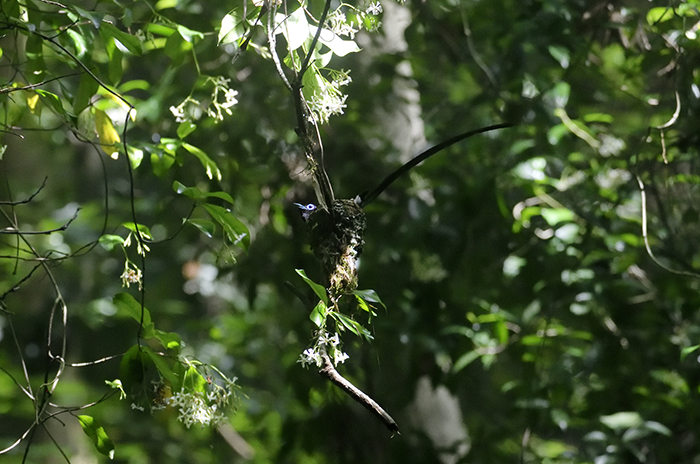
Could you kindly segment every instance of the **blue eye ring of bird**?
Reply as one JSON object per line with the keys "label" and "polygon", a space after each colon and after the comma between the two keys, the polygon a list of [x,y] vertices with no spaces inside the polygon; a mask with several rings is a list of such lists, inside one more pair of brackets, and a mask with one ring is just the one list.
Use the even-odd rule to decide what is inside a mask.
{"label": "blue eye ring of bird", "polygon": [[298,203],[293,203],[296,205],[302,210],[302,216],[305,221],[309,219],[310,214],[314,212],[317,208],[315,204],[311,203],[305,205]]}

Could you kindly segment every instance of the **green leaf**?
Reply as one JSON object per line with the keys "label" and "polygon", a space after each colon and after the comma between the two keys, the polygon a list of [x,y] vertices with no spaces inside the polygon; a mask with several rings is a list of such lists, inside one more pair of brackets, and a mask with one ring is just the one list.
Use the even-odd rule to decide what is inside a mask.
{"label": "green leaf", "polygon": [[563,47],[552,45],[548,46],[548,50],[552,57],[558,61],[563,69],[568,69],[570,62],[570,57],[569,50]]}
{"label": "green leaf", "polygon": [[166,55],[172,59],[174,65],[178,65],[182,63],[186,55],[192,48],[192,44],[184,39],[178,31],[167,38],[163,51]]}
{"label": "green leaf", "polygon": [[571,210],[564,208],[543,208],[541,212],[542,217],[546,220],[549,225],[553,226],[561,222],[569,222],[573,220],[575,215]]}
{"label": "green leaf", "polygon": [[209,238],[212,238],[216,228],[215,224],[211,221],[202,219],[188,219],[187,222],[193,225]]}
{"label": "green leaf", "polygon": [[180,139],[184,139],[185,138],[194,131],[197,127],[196,125],[190,122],[187,121],[179,124],[177,131],[177,134]]}
{"label": "green leaf", "polygon": [[84,73],[81,77],[77,93],[75,94],[73,102],[73,111],[75,115],[81,113],[89,104],[93,96],[97,93],[99,86],[98,82],[88,74]]}
{"label": "green leaf", "polygon": [[137,169],[140,165],[143,159],[143,150],[129,146],[127,146],[127,155],[133,169]]}
{"label": "green leaf", "polygon": [[[302,46],[306,41],[312,37],[311,32],[304,9],[300,7],[289,15],[285,20],[284,14],[278,13],[275,18],[275,23],[278,23],[277,31],[283,34],[288,44],[289,50],[295,50]],[[328,33],[332,34],[329,30]]]}
{"label": "green leaf", "polygon": [[373,337],[369,331],[363,326],[358,322],[350,318],[339,312],[334,311],[329,314],[338,321],[346,328],[358,336],[363,337],[370,341]]}
{"label": "green leaf", "polygon": [[121,292],[114,296],[113,301],[117,308],[141,324],[143,314],[143,320],[142,324],[143,330],[142,336],[145,338],[150,338],[154,336],[154,325],[151,319],[150,312],[138,302],[130,294]]}
{"label": "green leaf", "polygon": [[124,244],[124,239],[117,235],[105,234],[100,237],[98,241],[101,246],[108,251],[111,251],[115,246]]}
{"label": "green leaf", "polygon": [[84,415],[79,415],[77,417],[84,432],[92,441],[96,449],[102,454],[109,457],[109,459],[114,459],[115,447],[113,442],[107,435],[104,429],[92,416]]}
{"label": "green leaf", "polygon": [[222,177],[221,172],[215,162],[209,158],[209,157],[205,152],[198,148],[188,143],[183,142],[181,146],[200,160],[201,164],[205,167],[207,176],[211,179],[215,178],[220,181]]}
{"label": "green leaf", "polygon": [[91,11],[88,11],[74,5],[74,10],[81,16],[91,21],[91,22],[96,29],[99,29],[102,23],[104,17],[104,13],[95,12]]}
{"label": "green leaf", "polygon": [[[145,225],[141,224],[138,224],[138,229],[143,237],[146,239],[151,239],[152,235],[149,228]],[[130,231],[136,234],[137,226],[132,222],[125,222],[121,224],[121,225]]]}
{"label": "green leaf", "polygon": [[178,181],[174,181],[173,185],[173,189],[178,193],[186,196],[196,201],[204,201],[208,198],[218,198],[232,204],[234,203],[232,197],[228,193],[224,192],[203,192],[196,187],[187,187]]}
{"label": "green leaf", "polygon": [[327,306],[323,301],[319,301],[310,314],[309,318],[316,326],[320,328],[324,326],[327,313]]}
{"label": "green leaf", "polygon": [[696,345],[694,346],[684,347],[681,352],[681,354],[680,359],[683,360],[689,355],[695,351],[699,348],[700,348],[700,345]]}
{"label": "green leaf", "polygon": [[611,415],[601,416],[600,421],[607,426],[615,430],[626,429],[639,426],[644,422],[638,412],[620,412]]}
{"label": "green leaf", "polygon": [[177,30],[182,37],[188,42],[193,43],[195,38],[204,39],[205,35],[201,32],[190,29],[182,25],[177,25]]}
{"label": "green leaf", "polygon": [[154,338],[160,341],[164,348],[169,349],[176,349],[181,347],[182,343],[180,336],[176,333],[172,332],[166,332],[156,329],[155,329],[153,333]]}
{"label": "green leaf", "polygon": [[[360,300],[381,305],[385,310],[387,309],[385,304],[381,300],[375,290],[371,289],[365,290],[356,290],[352,291],[352,295],[353,293],[359,301]],[[369,312],[369,307],[368,309],[362,308]]]}
{"label": "green leaf", "polygon": [[179,384],[179,379],[178,377],[168,363],[167,358],[160,354],[155,352],[148,347],[143,345],[142,349],[144,353],[146,353],[153,362],[155,366],[158,371],[167,382],[172,386]]}
{"label": "green leaf", "polygon": [[248,228],[229,211],[222,207],[210,204],[203,204],[203,206],[216,222],[220,224],[231,243],[244,249],[248,248],[250,241],[250,236]]}
{"label": "green leaf", "polygon": [[[338,35],[329,30],[325,29],[320,35],[319,42],[327,46],[337,56],[341,57],[351,53],[358,52],[361,50],[357,44],[352,40],[341,39]],[[312,35],[315,35],[317,28],[309,26]]]}
{"label": "green leaf", "polygon": [[115,39],[119,48],[123,50],[127,50],[135,55],[142,55],[142,48],[140,40],[136,37],[120,30],[110,23],[102,22],[99,28],[101,32],[105,33],[109,36]]}
{"label": "green leaf", "polygon": [[66,113],[61,101],[59,97],[55,94],[51,92],[44,90],[40,89],[36,89],[36,93],[41,96],[43,101],[53,108],[57,113],[65,115]]}
{"label": "green leaf", "polygon": [[328,298],[327,293],[325,287],[319,284],[308,278],[303,269],[295,269],[296,273],[302,277],[302,278],[309,286],[320,299],[320,300],[324,302],[327,307],[328,304]]}
{"label": "green leaf", "polygon": [[217,45],[233,43],[239,40],[245,33],[245,18],[243,15],[243,7],[236,7],[222,18],[221,24],[219,32]]}
{"label": "green leaf", "polygon": [[463,355],[458,358],[453,365],[452,369],[453,373],[457,373],[466,367],[474,361],[479,358],[480,354],[476,351],[469,351]]}
{"label": "green leaf", "polygon": [[161,152],[160,154],[156,153],[151,153],[151,164],[154,174],[161,178],[165,174],[174,163],[176,159],[175,155],[165,152]]}
{"label": "green leaf", "polygon": [[185,373],[183,383],[183,387],[190,391],[194,391],[202,393],[205,393],[207,386],[207,381],[192,364],[187,369]]}
{"label": "green leaf", "polygon": [[111,44],[108,47],[109,53],[108,72],[108,76],[110,81],[113,85],[117,85],[120,82],[123,75],[123,53],[120,49],[116,47],[116,43],[113,39],[109,39]]}
{"label": "green leaf", "polygon": [[659,7],[651,8],[648,12],[646,18],[649,25],[654,25],[654,24],[670,20],[674,17],[674,10],[669,6],[664,7]]}
{"label": "green leaf", "polygon": [[71,39],[74,45],[75,49],[75,54],[77,58],[83,58],[88,50],[87,44],[84,36],[75,30],[71,29],[67,29],[66,31],[68,35]]}

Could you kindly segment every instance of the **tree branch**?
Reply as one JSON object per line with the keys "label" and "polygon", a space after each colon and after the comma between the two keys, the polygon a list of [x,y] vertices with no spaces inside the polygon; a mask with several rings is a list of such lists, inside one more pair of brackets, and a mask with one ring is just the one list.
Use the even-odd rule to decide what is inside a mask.
{"label": "tree branch", "polygon": [[352,398],[371,412],[380,419],[391,432],[400,434],[398,426],[392,417],[374,400],[356,387],[339,373],[334,366],[324,347],[321,347],[321,356],[325,365],[318,373],[327,378],[333,383],[340,388]]}

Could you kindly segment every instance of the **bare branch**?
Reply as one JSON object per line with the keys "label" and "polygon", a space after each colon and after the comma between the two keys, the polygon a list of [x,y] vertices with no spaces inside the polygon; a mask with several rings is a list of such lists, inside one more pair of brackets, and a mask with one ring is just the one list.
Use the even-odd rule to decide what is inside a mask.
{"label": "bare branch", "polygon": [[72,218],[67,222],[63,225],[58,228],[40,231],[19,231],[16,227],[12,227],[0,230],[0,234],[19,235],[48,235],[57,232],[65,231],[75,219],[77,219],[78,214],[81,209],[79,206],[76,210]]}
{"label": "bare branch", "polygon": [[318,373],[326,377],[333,383],[344,391],[356,401],[378,417],[391,432],[400,434],[398,426],[392,417],[374,400],[356,387],[350,382],[339,374],[335,368],[330,358],[323,347],[321,349],[321,355],[325,366]]}
{"label": "bare branch", "polygon": [[34,193],[24,200],[14,201],[0,201],[0,205],[9,205],[13,206],[23,204],[29,203],[42,191],[45,186],[49,176],[46,176],[43,181],[42,184]]}

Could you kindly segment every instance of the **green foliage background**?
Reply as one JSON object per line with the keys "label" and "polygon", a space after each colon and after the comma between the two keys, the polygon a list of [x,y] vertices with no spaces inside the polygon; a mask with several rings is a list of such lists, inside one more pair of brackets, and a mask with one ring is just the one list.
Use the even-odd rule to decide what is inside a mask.
{"label": "green foliage background", "polygon": [[[205,463],[240,461],[313,463],[401,462],[696,463],[700,459],[698,338],[700,334],[699,299],[698,114],[700,107],[699,2],[590,2],[574,0],[385,2],[381,29],[355,37],[363,51],[332,59],[333,69],[351,69],[345,110],[321,127],[327,169],[338,198],[351,198],[368,189],[424,147],[464,131],[504,120],[519,126],[469,139],[431,158],[395,184],[366,210],[369,225],[360,268],[360,288],[375,289],[388,309],[375,308],[371,342],[343,336],[350,358],[339,370],[381,404],[398,421],[402,435],[392,437],[375,418],[297,360],[314,333],[308,310],[284,283],[308,291],[294,269],[322,281],[295,203],[316,201],[296,135],[293,100],[265,52],[266,38],[259,25],[248,50],[237,55],[235,43],[216,45],[223,16],[242,4],[193,0],[61,3],[9,0],[0,5],[0,121],[2,125],[0,267],[0,449],[24,441],[1,457],[4,462],[101,461],[114,448],[114,461]],[[154,352],[170,348],[194,361],[199,371],[170,365],[174,375],[205,388],[209,364],[237,381],[240,403],[222,429],[183,426],[173,408],[142,413],[105,383],[124,376],[119,363],[141,335]],[[469,438],[442,449],[433,440],[441,428],[416,419],[415,390],[425,377],[455,398]],[[204,116],[191,125],[177,123],[170,109],[190,96],[206,105],[217,75],[229,79],[239,101],[222,120]],[[136,253],[134,236],[126,256],[144,272],[145,292],[122,288],[124,224],[138,220],[154,237],[144,260]],[[137,112],[123,134],[127,111],[93,77],[123,95]],[[47,338],[53,350],[66,341],[66,367],[47,359]],[[137,151],[111,160],[115,136]],[[153,327],[128,308],[143,296]],[[44,403],[38,394],[55,377],[60,380]],[[309,9],[318,19],[324,2],[310,2]],[[231,216],[214,217],[217,208],[231,208]],[[66,333],[62,334],[62,302],[66,305]],[[113,356],[103,363],[70,366]]]}

